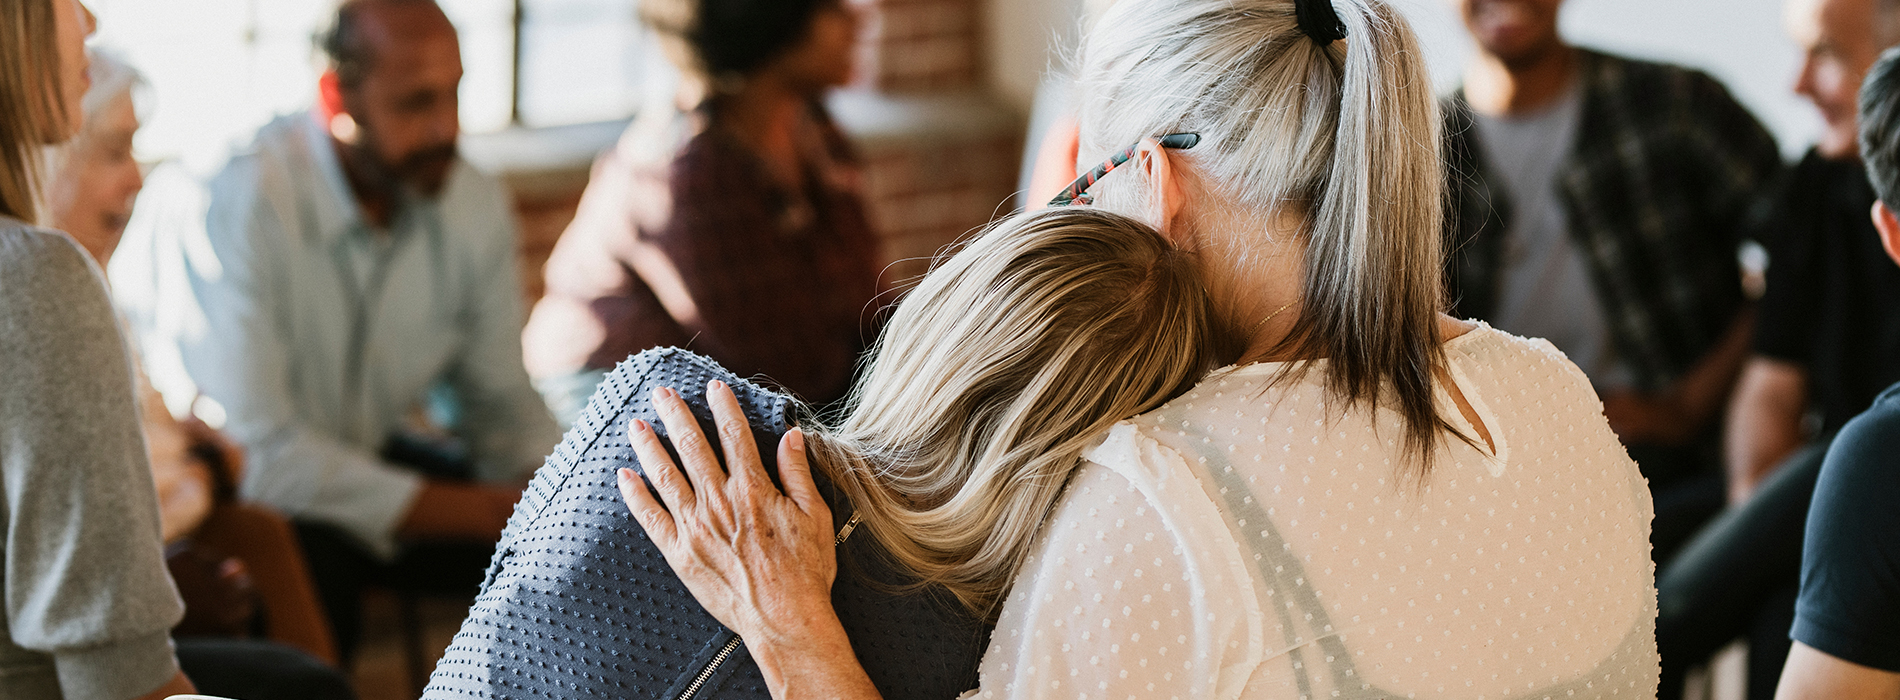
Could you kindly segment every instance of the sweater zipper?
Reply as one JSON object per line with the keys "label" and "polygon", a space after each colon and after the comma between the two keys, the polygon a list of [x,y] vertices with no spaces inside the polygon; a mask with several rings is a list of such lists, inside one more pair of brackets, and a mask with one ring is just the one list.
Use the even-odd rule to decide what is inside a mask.
{"label": "sweater zipper", "polygon": [[[693,680],[675,700],[691,700],[728,658],[732,656],[743,640],[736,635],[726,642],[702,670],[695,676]],[[841,545],[847,540],[860,523],[861,517],[859,513],[854,512],[852,516],[840,529],[834,538],[834,547]]]}

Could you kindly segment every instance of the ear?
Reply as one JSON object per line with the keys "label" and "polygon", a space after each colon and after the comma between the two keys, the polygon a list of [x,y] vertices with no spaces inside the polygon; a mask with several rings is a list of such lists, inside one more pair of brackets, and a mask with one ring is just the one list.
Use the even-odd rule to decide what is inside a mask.
{"label": "ear", "polygon": [[1887,253],[1896,263],[1900,265],[1900,217],[1882,201],[1876,201],[1872,208],[1871,215],[1875,227],[1879,233],[1882,245]]}
{"label": "ear", "polygon": [[1143,141],[1138,155],[1144,168],[1150,190],[1148,199],[1151,207],[1148,218],[1150,223],[1167,238],[1178,246],[1186,247],[1188,243],[1186,227],[1178,223],[1186,199],[1181,180],[1182,171],[1175,169],[1171,152],[1162,147],[1156,139],[1148,138]]}
{"label": "ear", "polygon": [[355,144],[359,136],[358,126],[348,109],[338,77],[334,71],[327,70],[319,75],[317,112],[330,135],[342,143]]}
{"label": "ear", "polygon": [[333,70],[325,70],[318,76],[317,110],[320,118],[326,123],[337,115],[346,113],[339,77]]}

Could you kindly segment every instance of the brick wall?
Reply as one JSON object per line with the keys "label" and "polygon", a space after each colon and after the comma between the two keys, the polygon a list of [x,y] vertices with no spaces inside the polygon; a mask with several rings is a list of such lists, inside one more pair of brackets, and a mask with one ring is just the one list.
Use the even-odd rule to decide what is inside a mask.
{"label": "brick wall", "polygon": [[967,89],[975,83],[979,68],[978,5],[976,0],[872,0],[866,8],[866,34],[859,62],[867,87],[885,92],[904,93]]}
{"label": "brick wall", "polygon": [[866,191],[873,223],[882,237],[888,279],[901,280],[925,273],[930,259],[949,244],[989,222],[995,215],[1008,213],[1007,203],[1015,184],[1021,139],[1012,134],[931,140],[881,150],[866,161]]}

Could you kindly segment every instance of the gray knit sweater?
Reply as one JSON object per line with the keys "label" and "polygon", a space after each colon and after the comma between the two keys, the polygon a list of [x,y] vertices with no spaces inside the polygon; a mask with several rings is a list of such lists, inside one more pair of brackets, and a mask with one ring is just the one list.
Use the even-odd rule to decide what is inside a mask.
{"label": "gray knit sweater", "polygon": [[100,273],[83,251],[66,236],[0,217],[0,524],[5,528],[0,544],[0,630],[0,700],[124,700],[155,690],[178,671],[168,634],[184,610],[163,562],[155,492],[137,417],[130,364]]}

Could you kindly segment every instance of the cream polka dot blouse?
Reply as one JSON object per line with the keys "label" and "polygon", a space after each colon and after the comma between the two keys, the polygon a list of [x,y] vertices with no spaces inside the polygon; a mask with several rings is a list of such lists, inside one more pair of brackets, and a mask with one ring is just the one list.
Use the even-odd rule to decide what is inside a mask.
{"label": "cream polka dot blouse", "polygon": [[[1389,410],[1330,405],[1318,371],[1297,382],[1272,384],[1282,366],[1267,364],[1223,369],[1170,405],[1113,427],[1066,492],[1008,597],[981,668],[981,687],[966,698],[1325,698],[1653,698],[1656,692],[1655,595],[1648,540],[1651,505],[1645,483],[1605,422],[1599,402],[1583,374],[1547,341],[1522,339],[1482,326],[1446,343],[1452,377],[1492,436],[1496,450],[1448,440],[1423,484],[1408,476],[1399,417]],[[1441,411],[1460,431],[1476,434],[1441,390]]]}

